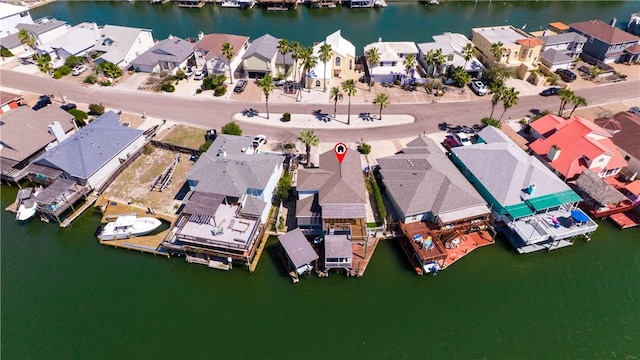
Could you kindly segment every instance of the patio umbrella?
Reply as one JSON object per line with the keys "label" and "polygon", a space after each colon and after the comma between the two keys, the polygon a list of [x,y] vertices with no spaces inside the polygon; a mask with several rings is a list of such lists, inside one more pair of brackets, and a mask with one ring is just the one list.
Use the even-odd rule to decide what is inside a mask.
{"label": "patio umbrella", "polygon": [[583,213],[582,212],[577,210],[573,210],[572,212],[571,210],[571,217],[576,221],[581,223],[586,222],[588,221],[588,217]]}

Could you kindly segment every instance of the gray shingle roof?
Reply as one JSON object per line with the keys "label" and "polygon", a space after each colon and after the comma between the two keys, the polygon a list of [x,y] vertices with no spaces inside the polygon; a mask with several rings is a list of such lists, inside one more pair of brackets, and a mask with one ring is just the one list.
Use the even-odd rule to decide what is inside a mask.
{"label": "gray shingle roof", "polygon": [[131,64],[135,66],[137,65],[154,66],[161,62],[181,63],[193,55],[193,44],[178,37],[171,37],[158,42],[152,47],[133,60]]}
{"label": "gray shingle roof", "polygon": [[[278,45],[279,39],[276,38],[269,34],[266,34],[252,41],[242,58],[245,59],[255,56],[260,57],[266,60],[271,60],[278,52]],[[278,55],[276,62],[279,64],[283,63],[292,64],[291,52],[285,54],[284,59],[282,55]]]}
{"label": "gray shingle roof", "polygon": [[17,25],[17,29],[24,29],[36,35],[39,35],[61,26],[65,26],[66,22],[55,19],[51,19],[45,18],[46,19],[41,19],[33,24],[26,24],[22,23]]}
{"label": "gray shingle roof", "polygon": [[407,144],[407,148],[403,149],[399,154],[377,159],[387,194],[392,197],[402,213],[406,216],[430,212],[435,216],[443,216],[447,213],[456,212],[456,216],[463,218],[490,213],[486,203],[480,195],[430,138],[418,137]]}
{"label": "gray shingle roof", "polygon": [[[252,138],[227,135],[219,135],[214,141],[207,152],[202,154],[187,176],[187,180],[196,181],[198,191],[213,193],[239,198],[249,189],[264,189],[275,170],[283,161],[283,156],[260,154],[248,154],[241,152],[242,148],[247,148],[251,146]],[[218,156],[220,148],[226,150],[226,156]]]}
{"label": "gray shingle roof", "polygon": [[144,133],[141,130],[120,126],[120,118],[114,111],[109,111],[87,125],[34,161],[34,163],[62,170],[75,177],[87,179]]}
{"label": "gray shingle roof", "polygon": [[556,49],[547,49],[540,54],[540,58],[546,60],[552,64],[568,63],[569,62],[573,61],[573,58],[569,56],[563,52]]}
{"label": "gray shingle roof", "polygon": [[105,53],[99,57],[105,61],[107,61],[117,64],[123,61],[127,53],[131,48],[133,44],[138,37],[140,33],[144,31],[150,32],[152,30],[129,27],[110,25],[105,25],[101,30],[101,34],[94,48],[95,51]]}
{"label": "gray shingle roof", "polygon": [[550,45],[560,44],[572,42],[581,43],[587,42],[587,38],[577,33],[573,32],[567,32],[565,33],[557,34],[545,36],[540,36],[539,39],[543,41],[547,46]]}
{"label": "gray shingle roof", "polygon": [[523,201],[521,197],[522,191],[534,183],[536,187],[535,197],[563,192],[571,189],[567,185],[536,158],[527,154],[498,129],[488,125],[478,134],[486,143],[480,143],[467,146],[453,148],[452,152],[492,195],[498,203],[504,206],[519,204]]}
{"label": "gray shingle roof", "polygon": [[352,244],[346,235],[324,235],[325,258],[334,258],[338,257],[345,258],[349,258],[353,256]]}
{"label": "gray shingle roof", "polygon": [[298,268],[304,265],[312,262],[318,259],[318,255],[308,241],[300,229],[298,228],[278,236],[280,242],[287,255],[295,267]]}

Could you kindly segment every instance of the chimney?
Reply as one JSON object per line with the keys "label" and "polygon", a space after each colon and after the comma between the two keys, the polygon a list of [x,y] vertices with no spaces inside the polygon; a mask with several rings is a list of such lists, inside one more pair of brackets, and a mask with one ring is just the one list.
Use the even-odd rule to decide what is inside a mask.
{"label": "chimney", "polygon": [[531,196],[535,193],[536,187],[535,183],[532,183],[527,189],[527,193]]}
{"label": "chimney", "polygon": [[68,138],[68,136],[64,131],[61,125],[58,121],[54,121],[54,122],[48,125],[48,130],[51,135],[55,137],[58,142],[59,143]]}
{"label": "chimney", "polygon": [[549,150],[547,156],[547,157],[550,161],[554,161],[559,158],[559,157],[561,153],[561,148],[556,145],[552,145]]}
{"label": "chimney", "polygon": [[198,40],[202,40],[203,36],[204,38],[204,33],[201,31],[199,31],[197,37],[198,35]]}

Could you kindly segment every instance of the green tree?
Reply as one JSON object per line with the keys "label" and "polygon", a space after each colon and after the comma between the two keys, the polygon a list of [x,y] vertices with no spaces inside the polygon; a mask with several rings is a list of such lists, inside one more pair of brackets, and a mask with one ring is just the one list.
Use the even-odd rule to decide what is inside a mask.
{"label": "green tree", "polygon": [[434,54],[433,61],[436,68],[438,74],[442,76],[442,68],[444,64],[445,64],[447,60],[447,56],[445,55],[444,54],[442,49],[437,49]]}
{"label": "green tree", "polygon": [[350,115],[351,97],[355,95],[357,92],[356,86],[355,85],[355,81],[352,79],[350,79],[345,81],[342,85],[343,91],[345,92],[348,97],[348,118],[347,125],[350,125]]}
{"label": "green tree", "polygon": [[435,74],[435,50],[431,49],[423,56],[423,60],[427,66],[427,72],[432,78]]}
{"label": "green tree", "polygon": [[327,73],[326,71],[327,63],[331,60],[332,56],[332,50],[331,45],[325,42],[320,46],[318,59],[324,63],[324,67],[323,90],[325,93],[327,90],[327,83],[326,85]]}
{"label": "green tree", "polygon": [[227,61],[227,65],[229,69],[230,79],[230,83],[233,84],[233,72],[231,66],[231,60],[235,55],[236,54],[233,47],[229,42],[226,42],[222,44],[221,52],[224,57],[225,57]]}
{"label": "green tree", "polygon": [[90,103],[88,107],[89,111],[89,114],[94,115],[100,115],[104,114],[105,110],[105,107],[101,104]]}
{"label": "green tree", "polygon": [[493,114],[496,106],[500,101],[502,98],[503,94],[506,89],[502,81],[497,81],[492,83],[491,83],[489,87],[489,93],[492,94],[491,102],[492,106],[491,111],[489,118],[493,118]]}
{"label": "green tree", "polygon": [[[310,47],[308,48],[304,48],[302,54],[301,52],[302,58],[302,65],[304,72],[305,77],[307,76],[312,69],[316,66],[318,62],[318,58],[313,54],[313,49],[314,48]],[[311,90],[311,86],[309,86],[308,89],[309,93]],[[305,78],[305,83],[307,82]]]}
{"label": "green tree", "polygon": [[382,113],[383,109],[387,107],[390,103],[388,96],[386,93],[381,93],[377,95],[377,96],[373,101],[373,102],[379,109],[379,119],[382,120]]}
{"label": "green tree", "polygon": [[497,128],[500,129],[502,125],[502,122],[496,119],[494,119],[490,117],[486,117],[482,119],[481,120],[481,124],[484,126],[492,126]]}
{"label": "green tree", "polygon": [[585,98],[580,96],[575,95],[570,101],[574,106],[569,115],[569,117],[571,117],[576,109],[580,106],[586,106],[587,104],[587,102]]}
{"label": "green tree", "polygon": [[42,72],[50,76],[53,69],[51,62],[51,58],[49,54],[45,54],[39,57],[38,56],[37,65],[38,69]]}
{"label": "green tree", "polygon": [[343,98],[343,93],[341,92],[339,87],[332,87],[332,88],[330,92],[331,99],[334,103],[334,119],[336,116],[337,106],[337,102],[342,100]]}
{"label": "green tree", "polygon": [[319,143],[319,139],[312,129],[307,129],[300,132],[299,139],[305,146],[305,149],[307,164],[309,164],[310,155],[311,147],[316,147]]}
{"label": "green tree", "polygon": [[596,65],[597,66],[593,66],[590,70],[590,76],[595,80],[598,82],[600,81],[599,78],[600,75],[604,73],[604,71],[603,69]]}
{"label": "green tree", "polygon": [[405,68],[406,75],[409,76],[410,72],[416,67],[417,63],[416,57],[415,54],[408,54],[404,60],[403,59],[403,63]]}
{"label": "green tree", "polygon": [[505,51],[504,44],[500,41],[497,42],[492,44],[491,48],[491,52],[494,57],[495,61],[496,64],[500,64],[501,62],[502,57]]}
{"label": "green tree", "polygon": [[266,74],[263,78],[259,80],[258,85],[258,86],[263,92],[265,96],[266,109],[267,115],[267,119],[269,119],[269,111],[268,104],[269,96],[273,91],[275,87],[271,74]]}
{"label": "green tree", "polygon": [[564,88],[559,91],[560,105],[558,112],[558,116],[562,116],[562,115],[567,104],[570,103],[575,96],[575,93],[571,90],[567,88]]}
{"label": "green tree", "polygon": [[277,45],[278,52],[282,55],[284,67],[284,75],[286,79],[287,71],[286,54],[291,51],[291,43],[286,39],[280,39],[278,42],[278,47]]}
{"label": "green tree", "polygon": [[303,47],[299,42],[295,41],[291,44],[291,56],[294,62],[294,82],[298,81],[297,80],[297,76],[299,65],[298,67],[298,62],[302,57]]}
{"label": "green tree", "polygon": [[19,41],[23,46],[27,47],[33,51],[36,55],[37,57],[36,47],[35,49],[36,41],[35,36],[30,32],[25,29],[20,29],[17,35]]}
{"label": "green tree", "polygon": [[69,56],[65,61],[65,65],[71,68],[73,68],[79,65],[81,65],[85,63],[85,59],[83,57],[77,56],[71,55],[73,56]]}
{"label": "green tree", "polygon": [[514,77],[515,73],[513,69],[508,68],[504,65],[499,64],[492,67],[484,70],[482,76],[486,81],[490,83],[497,82],[503,82],[510,78]]}
{"label": "green tree", "polygon": [[234,121],[231,121],[223,126],[221,129],[221,133],[224,134],[232,135],[241,136],[243,132],[239,125]]}
{"label": "green tree", "polygon": [[369,91],[371,90],[372,72],[373,68],[377,66],[380,61],[380,56],[381,56],[377,47],[372,47],[367,50],[367,51],[365,55],[368,63],[368,67],[369,77],[366,82],[369,84]]}
{"label": "green tree", "polygon": [[278,202],[283,202],[289,199],[291,192],[292,185],[291,176],[289,172],[285,172],[279,180],[276,191],[275,197]]}
{"label": "green tree", "polygon": [[455,67],[452,73],[452,78],[455,82],[457,87],[463,87],[471,83],[472,79],[470,74],[469,73],[465,71],[463,67]]}
{"label": "green tree", "polygon": [[99,66],[104,75],[115,79],[116,78],[121,77],[123,74],[122,70],[118,66],[111,62],[101,62]]}
{"label": "green tree", "polygon": [[503,94],[501,100],[503,104],[504,109],[500,117],[500,121],[501,120],[508,109],[513,107],[513,106],[517,105],[519,98],[519,93],[515,88],[511,87],[507,89],[506,89]]}
{"label": "green tree", "polygon": [[467,64],[469,60],[471,60],[474,56],[474,47],[473,43],[469,42],[463,47],[462,52],[462,57],[464,58],[465,62],[463,69],[467,70],[466,69]]}

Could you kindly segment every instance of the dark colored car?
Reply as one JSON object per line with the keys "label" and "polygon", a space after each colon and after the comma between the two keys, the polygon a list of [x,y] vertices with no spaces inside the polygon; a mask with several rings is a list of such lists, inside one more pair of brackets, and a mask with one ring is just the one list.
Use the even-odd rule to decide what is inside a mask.
{"label": "dark colored car", "polygon": [[245,89],[248,83],[246,79],[242,79],[238,81],[233,91],[236,93],[242,93]]}
{"label": "dark colored car", "polygon": [[551,87],[549,88],[544,90],[539,94],[542,96],[551,96],[558,95],[561,89],[557,87]]}
{"label": "dark colored car", "polygon": [[51,98],[50,96],[42,95],[38,101],[32,108],[32,109],[36,111],[45,107],[51,104],[52,103]]}
{"label": "dark colored car", "polygon": [[561,77],[561,79],[566,82],[571,82],[577,79],[577,75],[571,71],[567,69],[560,69],[555,72]]}
{"label": "dark colored car", "polygon": [[72,110],[77,108],[76,104],[72,103],[69,103],[62,105],[60,108],[66,111]]}

